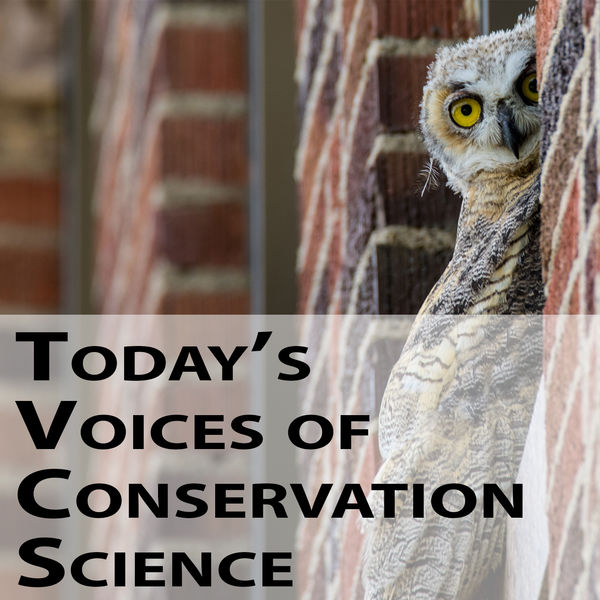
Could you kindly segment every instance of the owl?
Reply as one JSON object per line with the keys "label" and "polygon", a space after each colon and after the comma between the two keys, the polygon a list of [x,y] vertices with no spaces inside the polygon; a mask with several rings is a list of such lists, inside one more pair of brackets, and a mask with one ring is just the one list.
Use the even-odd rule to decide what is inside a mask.
{"label": "owl", "polygon": [[[539,315],[544,303],[539,246],[539,158],[540,124],[536,70],[535,19],[530,15],[519,19],[513,30],[494,33],[440,49],[429,71],[422,102],[420,123],[425,143],[433,161],[445,172],[449,186],[462,196],[455,249],[450,263],[422,306],[387,384],[378,421],[380,451],[383,461],[374,483],[423,483],[428,487],[458,482],[476,491],[479,502],[482,482],[493,482],[508,493],[516,478],[541,371],[541,328],[535,318],[500,317],[504,315]],[[498,572],[503,554],[506,520],[501,514],[492,520],[474,512],[462,518],[448,519],[430,511],[415,518],[406,492],[395,494],[396,518],[385,517],[382,492],[370,492],[375,517],[366,523],[363,570],[363,582],[366,600],[449,600],[464,599],[493,600],[495,589],[484,589],[494,571]],[[460,497],[448,500],[460,505]]]}

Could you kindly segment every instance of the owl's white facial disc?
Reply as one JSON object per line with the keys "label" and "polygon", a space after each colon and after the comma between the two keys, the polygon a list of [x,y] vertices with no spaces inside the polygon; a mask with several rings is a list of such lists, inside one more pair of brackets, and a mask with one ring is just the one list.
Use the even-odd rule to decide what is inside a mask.
{"label": "owl's white facial disc", "polygon": [[513,30],[497,32],[476,38],[457,46],[441,49],[429,71],[422,104],[421,125],[427,147],[433,157],[440,163],[454,188],[462,189],[477,172],[492,171],[503,165],[518,166],[537,152],[540,128],[539,109],[537,105],[537,82],[535,78],[535,29],[534,16],[519,22]]}

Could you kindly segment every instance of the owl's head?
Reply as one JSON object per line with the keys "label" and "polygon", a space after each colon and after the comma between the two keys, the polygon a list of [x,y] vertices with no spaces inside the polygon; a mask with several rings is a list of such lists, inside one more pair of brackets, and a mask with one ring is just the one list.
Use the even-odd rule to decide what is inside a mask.
{"label": "owl's head", "polygon": [[481,36],[455,46],[440,48],[434,63],[430,66],[421,107],[420,123],[426,145],[432,157],[440,163],[448,178],[450,185],[458,191],[463,191],[476,174],[482,171],[493,171],[503,166],[517,167],[537,154],[540,130],[536,68],[535,19],[533,15],[521,19],[512,30],[495,32],[486,36]]}

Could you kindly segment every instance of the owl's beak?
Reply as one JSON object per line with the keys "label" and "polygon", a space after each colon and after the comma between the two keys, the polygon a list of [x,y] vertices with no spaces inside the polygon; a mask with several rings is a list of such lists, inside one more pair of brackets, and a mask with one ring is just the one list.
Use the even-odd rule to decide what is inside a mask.
{"label": "owl's beak", "polygon": [[520,131],[516,125],[513,111],[505,104],[501,102],[498,106],[498,122],[501,129],[503,142],[513,153],[518,160],[519,157],[519,146],[523,141],[525,136]]}

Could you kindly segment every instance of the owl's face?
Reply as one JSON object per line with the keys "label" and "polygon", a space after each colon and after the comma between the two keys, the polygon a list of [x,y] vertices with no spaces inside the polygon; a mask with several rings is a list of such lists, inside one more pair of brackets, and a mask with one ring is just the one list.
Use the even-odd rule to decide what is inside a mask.
{"label": "owl's face", "polygon": [[453,187],[462,192],[473,176],[482,171],[493,171],[504,165],[517,167],[537,153],[540,131],[535,55],[535,18],[531,16],[519,21],[513,30],[497,32],[476,38],[453,47],[442,47],[430,69],[421,107],[421,126],[427,147],[433,158],[439,161]]}

